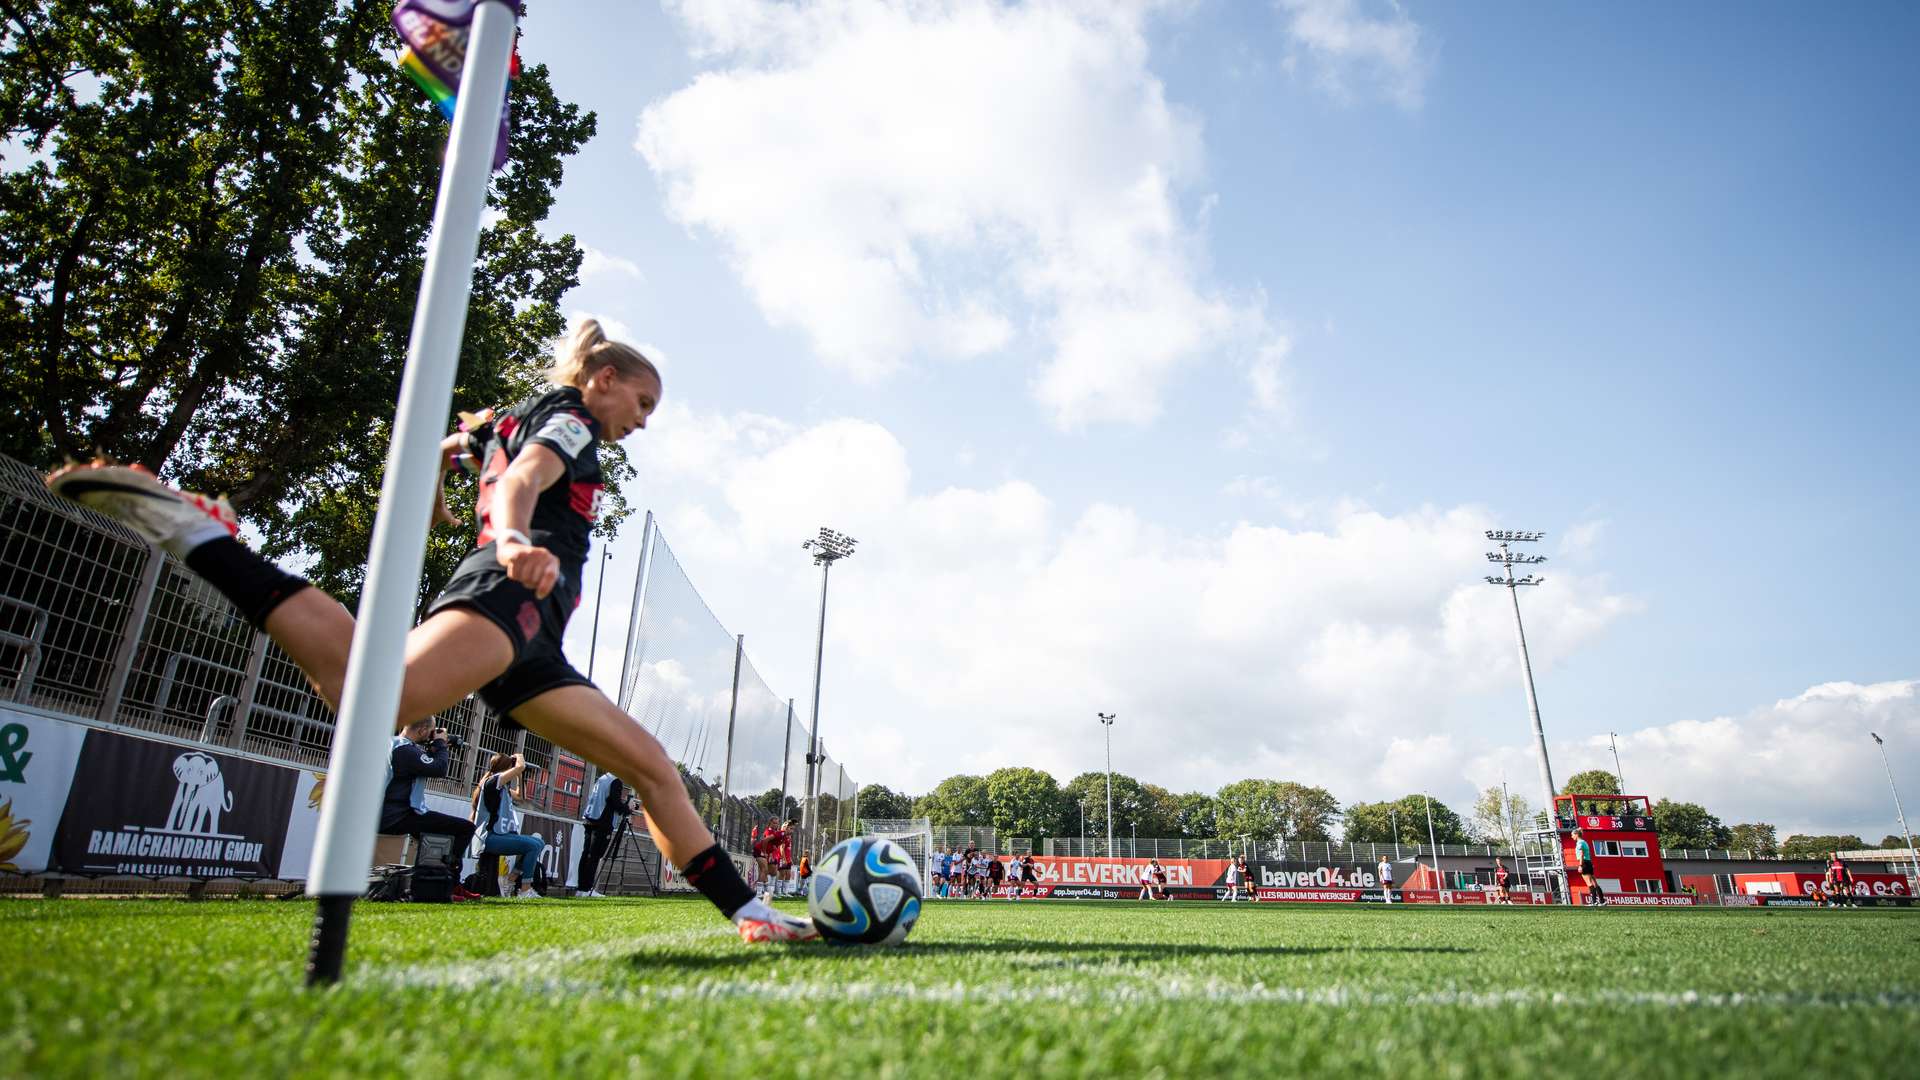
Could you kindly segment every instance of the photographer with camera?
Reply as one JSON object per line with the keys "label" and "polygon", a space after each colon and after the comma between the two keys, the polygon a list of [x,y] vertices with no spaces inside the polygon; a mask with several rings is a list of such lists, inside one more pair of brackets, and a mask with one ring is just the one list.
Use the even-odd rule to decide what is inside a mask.
{"label": "photographer with camera", "polygon": [[[462,742],[435,725],[435,719],[430,717],[407,725],[394,739],[390,755],[389,772],[379,829],[382,834],[420,837],[423,833],[451,836],[456,857],[468,847],[474,830],[473,823],[453,815],[428,811],[426,799],[427,780],[448,776],[451,760],[449,751]],[[457,890],[456,895],[464,894],[466,890]]]}
{"label": "photographer with camera", "polygon": [[597,891],[597,878],[602,860],[607,856],[619,825],[624,824],[624,819],[637,811],[630,801],[625,784],[611,772],[603,772],[596,780],[583,809],[584,843],[578,871],[579,890],[574,896],[585,898],[604,898],[605,894]]}
{"label": "photographer with camera", "polygon": [[519,780],[528,767],[523,754],[495,753],[491,759],[487,774],[475,788],[472,799],[473,826],[476,831],[473,855],[477,858],[505,856],[517,859],[512,876],[511,898],[521,900],[540,899],[542,895],[533,888],[540,857],[546,846],[546,840],[538,835],[520,834],[520,816],[514,805],[514,797],[519,791]]}

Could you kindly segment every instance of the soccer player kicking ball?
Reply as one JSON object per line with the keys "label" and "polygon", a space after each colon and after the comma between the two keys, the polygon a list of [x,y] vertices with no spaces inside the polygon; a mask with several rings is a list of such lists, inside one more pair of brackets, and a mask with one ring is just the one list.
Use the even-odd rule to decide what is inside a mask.
{"label": "soccer player kicking ball", "polygon": [[[659,373],[639,350],[607,339],[596,321],[582,323],[549,376],[556,387],[443,442],[450,469],[472,462],[480,474],[478,543],[407,640],[406,671],[397,726],[439,713],[475,692],[511,727],[522,726],[621,777],[642,799],[646,824],[658,848],[751,942],[798,941],[818,936],[811,923],[776,911],[756,897],[696,813],[674,765],[658,742],[567,663],[560,647],[565,624],[575,606],[604,485],[596,445],[644,428],[663,391]],[[235,516],[226,502],[170,489],[145,470],[98,463],[64,468],[46,478],[49,489],[124,522],[175,555],[219,590],[290,655],[324,699],[338,707],[355,624],[346,608],[304,580],[288,574],[238,542]],[[435,520],[459,523],[437,498]]]}

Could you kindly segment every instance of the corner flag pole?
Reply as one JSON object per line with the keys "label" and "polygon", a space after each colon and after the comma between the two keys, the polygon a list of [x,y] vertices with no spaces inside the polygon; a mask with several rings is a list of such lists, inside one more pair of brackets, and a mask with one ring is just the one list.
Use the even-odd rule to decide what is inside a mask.
{"label": "corner flag pole", "polygon": [[352,643],[307,888],[319,900],[307,967],[308,986],[335,983],[342,972],[352,901],[366,890],[392,733],[401,696],[406,639],[419,585],[442,440],[464,329],[480,227],[515,36],[516,6],[503,0],[481,0],[474,9],[445,166],[443,170],[369,556],[367,581]]}

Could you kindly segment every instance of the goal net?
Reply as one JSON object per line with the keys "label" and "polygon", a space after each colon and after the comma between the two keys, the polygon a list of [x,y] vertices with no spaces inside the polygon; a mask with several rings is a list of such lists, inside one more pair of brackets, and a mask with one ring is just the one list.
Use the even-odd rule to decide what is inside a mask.
{"label": "goal net", "polygon": [[889,840],[901,846],[913,860],[919,871],[923,888],[931,888],[931,857],[933,850],[932,830],[928,819],[861,819],[860,824],[867,835]]}

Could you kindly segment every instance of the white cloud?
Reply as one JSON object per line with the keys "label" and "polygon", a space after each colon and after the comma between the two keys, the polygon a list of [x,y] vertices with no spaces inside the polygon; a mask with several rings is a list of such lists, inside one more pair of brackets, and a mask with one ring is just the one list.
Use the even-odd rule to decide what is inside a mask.
{"label": "white cloud", "polygon": [[[1019,763],[1047,768],[1063,779],[1096,765],[1092,711],[1119,712],[1115,766],[1169,787],[1210,789],[1248,775],[1278,775],[1326,784],[1344,799],[1377,798],[1450,773],[1461,789],[1461,759],[1480,742],[1451,722],[1457,699],[1518,680],[1504,598],[1478,581],[1483,532],[1495,519],[1481,507],[1424,507],[1389,515],[1352,502],[1316,511],[1311,524],[1167,528],[1118,503],[1064,509],[1057,497],[1020,478],[982,487],[917,488],[906,449],[885,426],[850,418],[800,428],[754,415],[702,415],[670,400],[638,449],[639,486],[660,511],[666,539],[727,629],[745,634],[749,656],[779,694],[807,700],[819,579],[797,544],[825,523],[862,539],[857,556],[833,570],[824,694],[827,737],[857,776],[917,791],[952,773]],[[1528,599],[1537,670],[1544,672],[1635,608],[1596,578],[1565,575]]]}
{"label": "white cloud", "polygon": [[1560,538],[1557,554],[1560,558],[1580,560],[1591,558],[1595,553],[1610,522],[1603,519],[1596,519],[1578,523],[1563,532]]}
{"label": "white cloud", "polygon": [[601,325],[602,332],[611,340],[631,345],[640,350],[662,374],[663,380],[670,372],[670,361],[664,350],[653,344],[638,337],[630,325],[618,318],[605,314],[575,309],[565,312],[567,328],[565,333],[552,344],[556,360],[565,348],[566,343],[585,319],[596,319]]}
{"label": "white cloud", "polygon": [[642,113],[636,145],[663,182],[672,215],[722,238],[754,300],[774,324],[801,328],[824,360],[862,378],[881,377],[920,356],[968,357],[1015,347],[1044,356],[1031,388],[1058,425],[1150,421],[1170,375],[1185,366],[1218,359],[1247,367],[1253,401],[1266,410],[1279,406],[1285,341],[1266,319],[1263,298],[1229,296],[1204,282],[1204,253],[1181,199],[1201,178],[1201,125],[1172,105],[1149,65],[1145,26],[1156,2],[1089,4],[1050,0],[1015,6],[980,0],[683,3],[669,5],[712,70]]}
{"label": "white cloud", "polygon": [[[1728,823],[1763,821],[1775,824],[1782,839],[1792,833],[1830,834],[1857,833],[1872,843],[1899,830],[1881,759],[1868,733],[1876,732],[1889,740],[1893,769],[1910,791],[1919,779],[1913,747],[1920,746],[1920,679],[1867,684],[1831,682],[1740,715],[1686,720],[1619,733],[1620,768],[1632,793],[1699,803]],[[1582,741],[1550,745],[1557,781],[1590,767],[1612,771],[1612,757],[1605,734]],[[1509,746],[1480,760],[1469,769],[1486,782],[1497,782],[1503,769],[1519,791],[1532,792],[1535,774],[1531,749]]]}
{"label": "white cloud", "polygon": [[1422,105],[1428,62],[1421,29],[1395,0],[1373,3],[1362,0],[1275,0],[1294,48],[1288,65],[1297,70],[1304,61],[1320,89],[1344,102],[1365,94],[1376,94],[1406,109],[1416,109]]}
{"label": "white cloud", "polygon": [[588,284],[622,278],[636,282],[642,280],[644,276],[639,266],[633,260],[603,252],[590,246],[582,246],[583,257],[579,273],[581,283]]}

